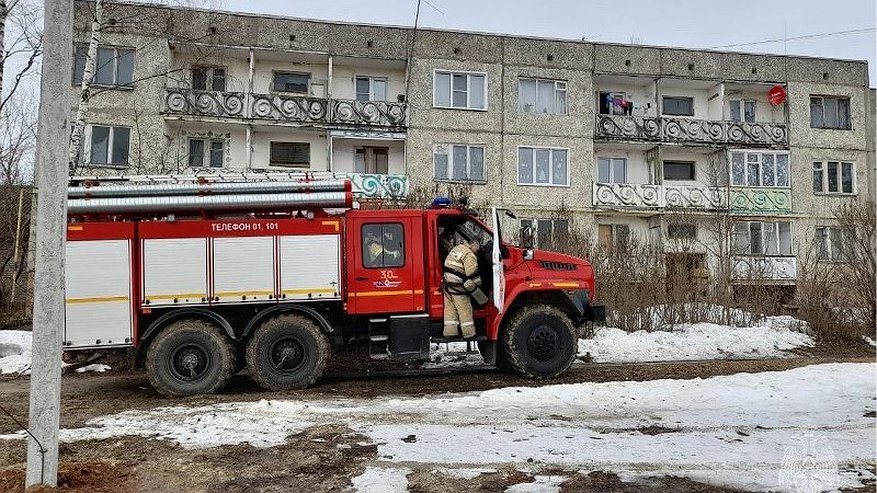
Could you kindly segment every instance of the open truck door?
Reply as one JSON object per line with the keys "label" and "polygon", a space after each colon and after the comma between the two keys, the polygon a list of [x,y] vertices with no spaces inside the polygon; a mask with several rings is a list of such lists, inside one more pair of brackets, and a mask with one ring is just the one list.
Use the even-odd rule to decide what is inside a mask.
{"label": "open truck door", "polygon": [[501,250],[502,246],[502,239],[499,213],[496,208],[492,208],[491,212],[493,237],[491,257],[492,261],[493,287],[493,302],[499,315],[503,310],[505,295],[505,279],[503,262]]}

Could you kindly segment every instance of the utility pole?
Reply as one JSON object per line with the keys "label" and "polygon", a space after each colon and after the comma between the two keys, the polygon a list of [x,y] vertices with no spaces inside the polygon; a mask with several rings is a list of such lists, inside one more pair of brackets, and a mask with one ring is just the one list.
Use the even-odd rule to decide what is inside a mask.
{"label": "utility pole", "polygon": [[68,168],[68,122],[70,110],[70,96],[73,15],[73,0],[44,0],[43,52],[37,147],[36,178],[37,191],[34,305],[33,310],[33,339],[29,423],[26,486],[41,484],[54,487],[57,483],[58,461],[58,439],[60,419],[61,349],[65,321],[64,270]]}

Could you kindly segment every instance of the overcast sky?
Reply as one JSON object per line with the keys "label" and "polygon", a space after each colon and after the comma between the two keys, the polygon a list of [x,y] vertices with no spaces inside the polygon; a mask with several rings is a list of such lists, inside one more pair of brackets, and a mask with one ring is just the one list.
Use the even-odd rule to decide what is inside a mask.
{"label": "overcast sky", "polygon": [[[464,30],[598,41],[698,48],[709,48],[810,35],[825,35],[810,38],[749,45],[722,49],[761,53],[794,54],[869,61],[870,86],[875,87],[875,4],[875,0],[724,0],[526,0],[422,0],[420,26]],[[417,0],[308,0],[224,0],[225,10],[266,13],[297,17],[409,26],[413,24]],[[869,28],[867,32],[828,34]]]}

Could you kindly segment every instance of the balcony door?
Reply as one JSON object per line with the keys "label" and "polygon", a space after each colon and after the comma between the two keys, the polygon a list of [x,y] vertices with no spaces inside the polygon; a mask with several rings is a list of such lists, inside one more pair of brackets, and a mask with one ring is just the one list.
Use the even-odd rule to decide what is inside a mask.
{"label": "balcony door", "polygon": [[389,148],[385,147],[358,147],[355,149],[354,162],[354,172],[358,173],[381,174],[388,174],[388,162]]}
{"label": "balcony door", "polygon": [[598,183],[627,183],[627,158],[610,158],[598,158]]}

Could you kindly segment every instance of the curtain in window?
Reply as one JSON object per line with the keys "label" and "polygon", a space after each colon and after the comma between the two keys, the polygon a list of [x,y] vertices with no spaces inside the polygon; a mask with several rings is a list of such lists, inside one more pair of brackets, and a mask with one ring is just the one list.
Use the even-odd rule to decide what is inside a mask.
{"label": "curtain in window", "polygon": [[485,103],[484,99],[485,95],[484,77],[479,75],[469,75],[469,108],[474,108],[481,109],[485,108]]}
{"label": "curtain in window", "polygon": [[223,141],[219,140],[211,140],[210,165],[211,167],[220,168],[223,166],[224,156],[224,145]]}
{"label": "curtain in window", "polygon": [[813,191],[819,193],[823,192],[823,171],[821,162],[813,162]]}
{"label": "curtain in window", "polygon": [[467,150],[466,146],[456,146],[452,146],[452,165],[451,178],[455,180],[463,180],[467,179]]}
{"label": "curtain in window", "polygon": [[777,223],[769,222],[765,222],[763,226],[764,253],[767,255],[777,255],[779,251],[778,246],[778,240]]}
{"label": "curtain in window", "polygon": [[550,183],[550,151],[546,149],[534,149],[534,167],[535,183],[540,184],[546,184]]}
{"label": "curtain in window", "polygon": [[853,164],[849,162],[842,162],[841,165],[841,184],[843,193],[853,193]]}
{"label": "curtain in window", "polygon": [[776,186],[787,187],[789,186],[789,154],[776,154]]}
{"label": "curtain in window", "polygon": [[791,224],[788,222],[778,222],[779,234],[779,254],[784,255],[792,255],[791,247],[792,243],[791,232]]}
{"label": "curtain in window", "polygon": [[762,181],[761,185],[766,186],[775,186],[775,176],[774,159],[775,155],[771,154],[763,154],[762,157]]}
{"label": "curtain in window", "polygon": [[823,113],[822,98],[811,98],[810,106],[811,120],[811,128],[820,128],[824,126]]}
{"label": "curtain in window", "polygon": [[839,186],[838,179],[839,175],[838,162],[827,162],[828,184],[828,192],[839,192]]}
{"label": "curtain in window", "polygon": [[114,85],[114,69],[115,50],[112,48],[104,48],[102,47],[97,49],[97,54],[95,70],[95,76],[94,83],[102,85]]}
{"label": "curtain in window", "polygon": [[519,79],[519,111],[529,113],[535,112],[537,95],[536,97],[536,80],[530,79]]}
{"label": "curtain in window", "polygon": [[553,81],[543,81],[539,80],[537,87],[537,94],[536,109],[537,113],[548,114],[554,113],[554,101],[555,97],[554,95],[555,85]]}
{"label": "curtain in window", "polygon": [[90,163],[97,164],[106,164],[109,162],[108,157],[109,147],[108,149],[110,127],[94,126],[93,125],[91,135],[91,148]]}
{"label": "curtain in window", "polygon": [[764,254],[762,230],[762,223],[758,222],[751,222],[749,225],[749,241],[750,253],[757,255]]}
{"label": "curtain in window", "polygon": [[134,50],[120,48],[118,49],[117,70],[117,77],[116,84],[121,85],[130,85],[133,81],[134,55]]}
{"label": "curtain in window", "polygon": [[470,169],[468,178],[474,180],[485,180],[484,169],[484,148],[480,147],[469,147],[469,163]]}
{"label": "curtain in window", "polygon": [[447,145],[436,145],[434,151],[434,174],[436,179],[448,179],[448,166],[449,162]]}
{"label": "curtain in window", "polygon": [[567,150],[554,150],[552,154],[552,162],[553,168],[552,183],[559,185],[567,185]]}
{"label": "curtain in window", "polygon": [[519,183],[533,183],[533,149],[527,148],[519,148],[519,177],[518,179]]}
{"label": "curtain in window", "polygon": [[732,185],[738,186],[742,186],[746,184],[745,174],[745,166],[744,162],[745,156],[743,152],[731,152],[732,178]]}
{"label": "curtain in window", "polygon": [[446,107],[451,105],[450,96],[450,74],[444,73],[437,73],[435,77],[434,99],[437,106],[444,106]]}
{"label": "curtain in window", "polygon": [[759,186],[760,182],[759,171],[759,155],[755,153],[750,153],[752,154],[747,154],[747,179],[746,184],[750,186]]}

